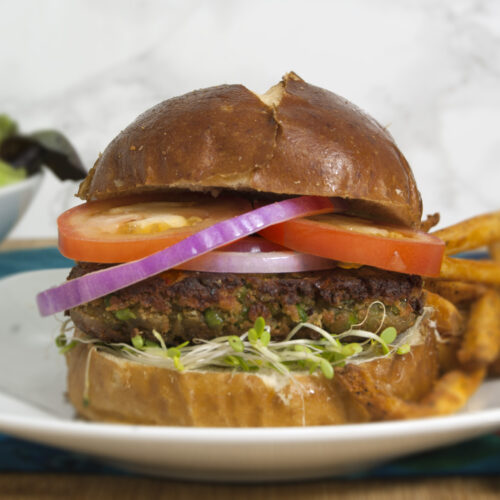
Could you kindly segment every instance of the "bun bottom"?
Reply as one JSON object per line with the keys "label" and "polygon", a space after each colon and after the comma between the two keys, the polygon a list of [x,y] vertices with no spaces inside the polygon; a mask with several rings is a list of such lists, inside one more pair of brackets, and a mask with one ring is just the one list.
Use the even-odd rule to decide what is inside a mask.
{"label": "bun bottom", "polygon": [[[374,421],[449,413],[458,409],[467,400],[454,397],[451,404],[427,404],[437,399],[436,388],[443,392],[439,381],[439,357],[434,332],[425,320],[421,322],[423,343],[413,347],[410,353],[375,360],[359,365],[352,364],[336,369],[334,378],[330,381],[321,374],[296,373],[289,379],[276,374],[266,375],[224,371],[178,371],[127,360],[92,345],[79,344],[66,354],[68,369],[68,396],[79,415],[87,419],[106,422],[157,425],[211,427],[260,427],[328,425]],[[455,383],[473,383],[462,378]]]}

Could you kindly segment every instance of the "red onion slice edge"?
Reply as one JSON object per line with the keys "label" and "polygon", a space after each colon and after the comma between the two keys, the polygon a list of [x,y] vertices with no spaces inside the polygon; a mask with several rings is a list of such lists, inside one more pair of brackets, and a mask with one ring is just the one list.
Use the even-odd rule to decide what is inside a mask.
{"label": "red onion slice edge", "polygon": [[221,251],[216,250],[185,263],[177,267],[177,269],[192,271],[228,273],[240,274],[245,273],[287,273],[311,271],[330,269],[336,266],[335,261],[317,256],[290,251],[241,252]]}
{"label": "red onion slice edge", "polygon": [[174,245],[142,259],[88,274],[39,293],[36,298],[39,311],[42,316],[47,316],[91,301],[136,283],[195,258],[222,246],[254,233],[266,227],[299,217],[322,213],[334,212],[337,207],[329,198],[305,196],[277,202],[263,206],[246,213],[218,223],[195,234]]}

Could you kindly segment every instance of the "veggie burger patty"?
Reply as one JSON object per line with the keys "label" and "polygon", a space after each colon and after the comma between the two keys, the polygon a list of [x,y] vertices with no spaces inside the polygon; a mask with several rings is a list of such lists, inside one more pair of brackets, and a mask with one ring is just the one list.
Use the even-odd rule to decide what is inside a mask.
{"label": "veggie burger patty", "polygon": [[[399,333],[412,326],[423,308],[422,278],[416,276],[384,271],[368,267],[347,270],[339,267],[328,271],[300,273],[266,274],[240,274],[195,272],[170,270],[104,297],[71,309],[68,314],[79,329],[106,342],[127,342],[138,333],[154,341],[153,329],[159,333],[169,346],[195,338],[209,339],[224,335],[240,334],[251,328],[257,317],[262,316],[270,327],[272,340],[283,340],[297,323],[306,321],[324,328],[333,334],[347,331],[351,325],[363,322],[363,328],[372,332],[393,325]],[[68,280],[110,266],[101,264],[79,263],[71,270]],[[302,329],[300,334],[315,338],[313,330]]]}

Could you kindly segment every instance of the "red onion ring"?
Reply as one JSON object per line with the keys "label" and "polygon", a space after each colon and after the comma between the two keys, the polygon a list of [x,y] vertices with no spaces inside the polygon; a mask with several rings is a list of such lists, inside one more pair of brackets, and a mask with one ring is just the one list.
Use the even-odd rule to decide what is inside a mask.
{"label": "red onion ring", "polygon": [[215,249],[254,233],[266,227],[295,218],[321,213],[332,212],[337,208],[329,198],[305,196],[270,204],[213,225],[163,250],[142,259],[91,273],[39,293],[36,298],[39,311],[42,317],[69,309],[88,302],[141,281],[161,272],[180,265],[194,258],[205,254]]}
{"label": "red onion ring", "polygon": [[332,260],[289,250],[282,246],[260,237],[246,237],[219,250],[215,250],[180,265],[177,269],[193,271],[231,273],[240,274],[247,273],[280,273],[314,271],[333,268],[336,264]]}
{"label": "red onion ring", "polygon": [[247,253],[243,252],[219,252],[215,251],[202,256],[177,267],[182,270],[209,272],[234,273],[286,273],[312,271],[327,269],[335,267],[335,262],[331,260],[322,258],[308,254],[304,254],[290,251],[286,252],[264,252],[260,253],[254,252]]}
{"label": "red onion ring", "polygon": [[225,246],[217,251],[226,252],[264,252],[289,251],[289,249],[277,243],[271,241],[260,236],[248,236]]}

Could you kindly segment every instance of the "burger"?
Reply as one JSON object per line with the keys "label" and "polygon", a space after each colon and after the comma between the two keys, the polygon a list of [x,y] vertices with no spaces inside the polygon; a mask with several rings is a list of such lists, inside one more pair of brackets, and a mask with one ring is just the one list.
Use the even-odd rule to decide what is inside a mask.
{"label": "burger", "polygon": [[68,319],[57,342],[68,364],[68,397],[79,415],[90,420],[141,424],[228,427],[326,425],[402,418],[454,411],[464,402],[460,398],[451,405],[432,405],[446,370],[436,312],[427,308],[422,276],[438,275],[444,248],[443,242],[421,230],[422,204],[412,171],[387,130],[347,100],[289,73],[264,95],[257,95],[241,85],[223,85],[196,91],[163,102],[142,114],[113,140],[97,160],[77,193],[86,202],[62,214],[58,220],[60,252],[76,261],[65,284],[41,293],[37,299],[43,315],[65,310]]}

